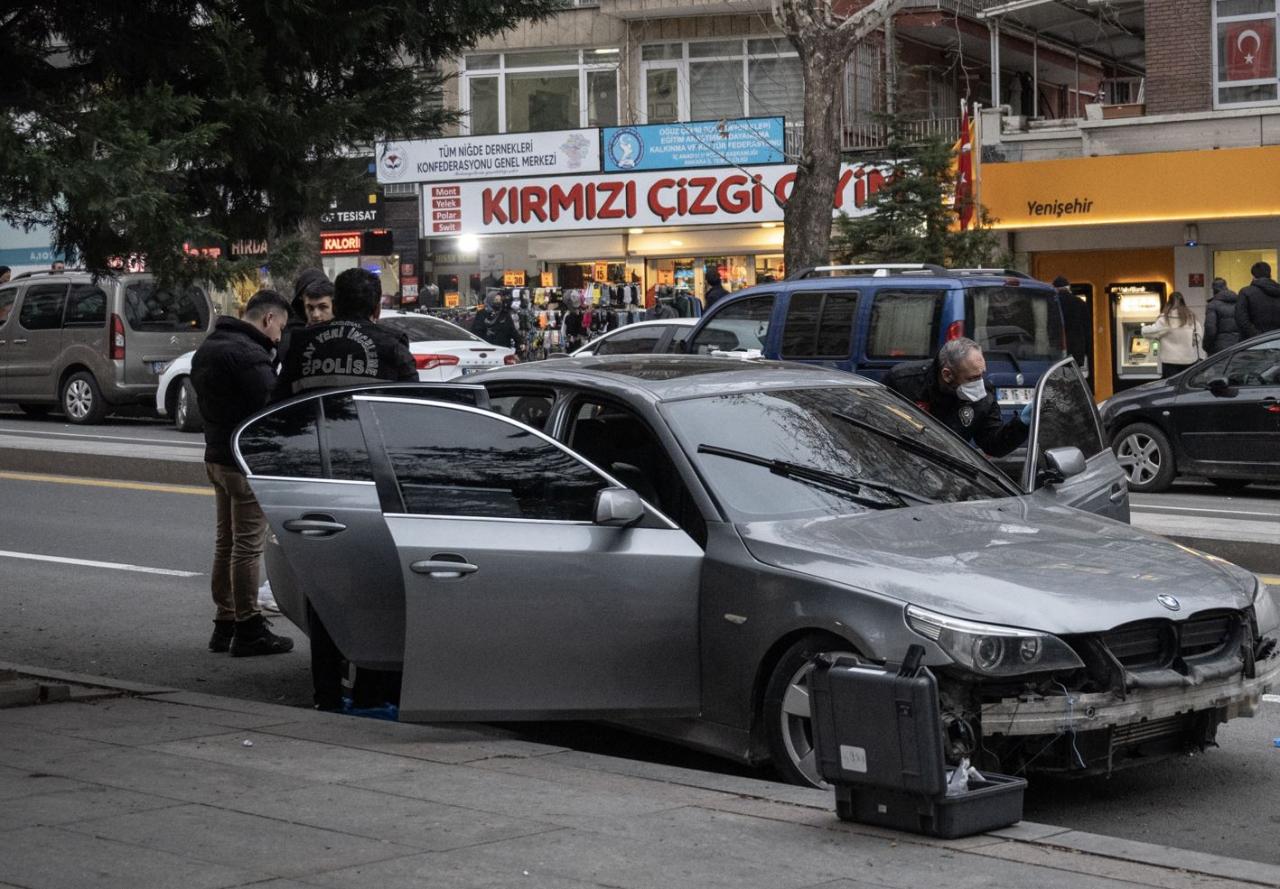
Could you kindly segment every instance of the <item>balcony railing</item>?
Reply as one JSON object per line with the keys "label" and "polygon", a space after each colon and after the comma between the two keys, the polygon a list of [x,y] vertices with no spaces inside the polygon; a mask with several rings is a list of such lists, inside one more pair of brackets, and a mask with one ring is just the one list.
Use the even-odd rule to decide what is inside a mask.
{"label": "balcony railing", "polygon": [[[878,150],[888,146],[888,127],[881,121],[852,121],[843,123],[842,150],[854,152]],[[958,117],[911,120],[905,123],[906,136],[911,140],[942,137],[952,142],[959,138],[960,121]]]}

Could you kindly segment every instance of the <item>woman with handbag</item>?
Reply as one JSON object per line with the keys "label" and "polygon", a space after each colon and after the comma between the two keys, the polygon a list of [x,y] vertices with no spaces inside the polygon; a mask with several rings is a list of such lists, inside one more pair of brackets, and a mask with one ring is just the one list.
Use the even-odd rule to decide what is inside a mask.
{"label": "woman with handbag", "polygon": [[1159,353],[1162,378],[1166,379],[1182,371],[1205,357],[1202,343],[1203,337],[1203,328],[1200,321],[1186,304],[1184,296],[1177,290],[1170,295],[1162,313],[1154,323],[1142,326],[1141,331],[1143,336],[1160,341]]}

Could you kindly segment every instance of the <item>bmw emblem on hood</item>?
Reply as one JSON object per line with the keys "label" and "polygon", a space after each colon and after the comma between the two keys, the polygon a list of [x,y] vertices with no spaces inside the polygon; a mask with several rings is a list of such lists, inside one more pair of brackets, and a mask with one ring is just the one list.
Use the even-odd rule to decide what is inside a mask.
{"label": "bmw emblem on hood", "polygon": [[1180,603],[1175,597],[1165,594],[1157,595],[1157,601],[1166,608],[1172,611],[1176,611],[1180,610]]}

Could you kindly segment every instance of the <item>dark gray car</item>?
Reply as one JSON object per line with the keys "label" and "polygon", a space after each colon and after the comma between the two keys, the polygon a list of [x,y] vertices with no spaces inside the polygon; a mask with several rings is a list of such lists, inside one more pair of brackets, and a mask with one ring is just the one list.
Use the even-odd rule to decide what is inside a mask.
{"label": "dark gray car", "polygon": [[311,396],[276,407],[245,425],[237,439],[238,456],[273,528],[266,559],[277,601],[302,626],[308,599],[348,658],[359,665],[403,670],[402,720],[609,719],[747,762],[771,761],[790,780],[815,782],[806,673],[816,652],[849,652],[875,663],[899,660],[913,642],[923,644],[940,684],[950,751],[1012,773],[1026,768],[1090,774],[1211,742],[1218,723],[1251,712],[1280,674],[1280,616],[1270,594],[1251,573],[1128,526],[1128,492],[1078,371],[1068,358],[1041,378],[1023,485],[1015,485],[941,425],[874,382],[822,368],[721,358],[618,356],[517,366],[439,390],[464,403],[348,391]]}

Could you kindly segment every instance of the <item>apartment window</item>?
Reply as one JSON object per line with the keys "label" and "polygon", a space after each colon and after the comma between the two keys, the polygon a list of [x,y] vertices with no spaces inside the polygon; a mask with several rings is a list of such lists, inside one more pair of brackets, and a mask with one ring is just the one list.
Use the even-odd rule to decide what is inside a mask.
{"label": "apartment window", "polygon": [[712,40],[683,43],[646,44],[640,48],[643,92],[641,104],[647,124],[689,120],[726,119],[753,116],[784,116],[790,124],[799,125],[803,118],[803,75],[798,57],[787,38]]}
{"label": "apartment window", "polygon": [[506,53],[471,54],[464,57],[462,80],[462,102],[465,132],[477,135],[555,130],[592,126],[610,126],[618,123],[618,50],[609,48],[581,50],[528,50]]}
{"label": "apartment window", "polygon": [[1276,103],[1280,98],[1280,79],[1277,61],[1277,31],[1278,21],[1276,0],[1214,0],[1213,8],[1214,46],[1213,52],[1215,107],[1243,107]]}

